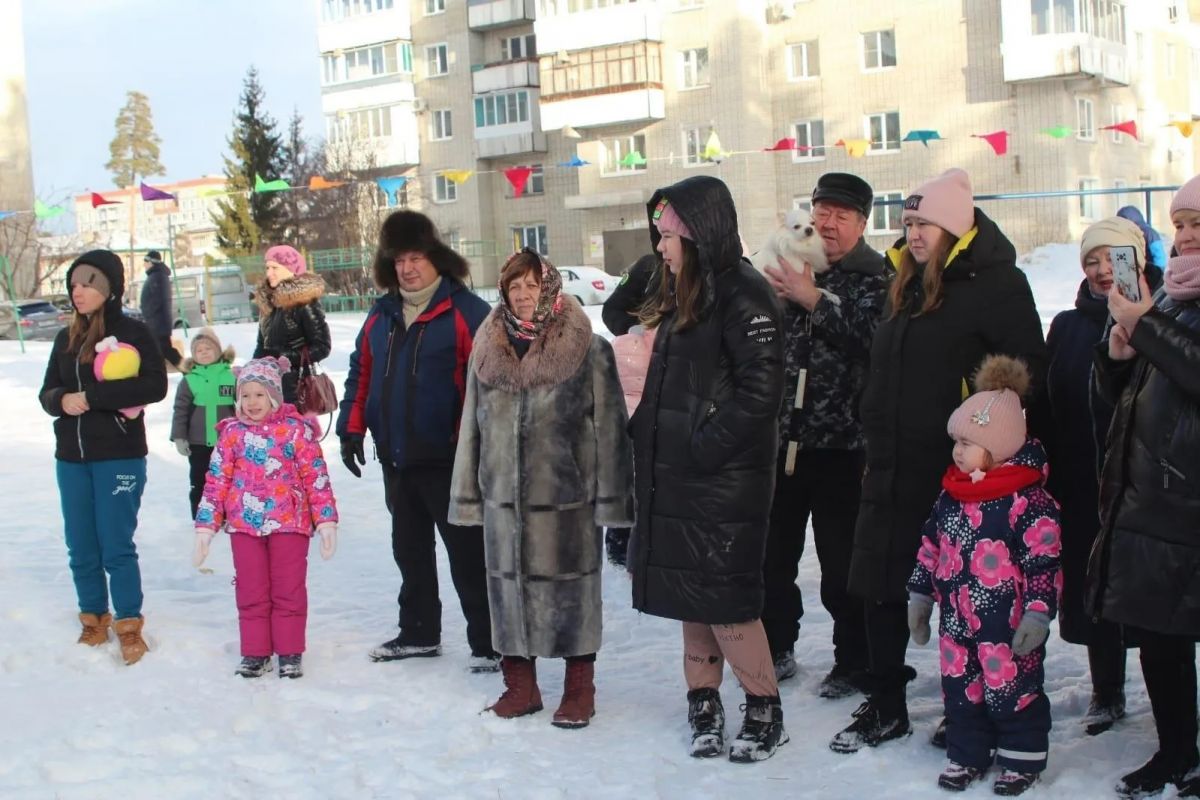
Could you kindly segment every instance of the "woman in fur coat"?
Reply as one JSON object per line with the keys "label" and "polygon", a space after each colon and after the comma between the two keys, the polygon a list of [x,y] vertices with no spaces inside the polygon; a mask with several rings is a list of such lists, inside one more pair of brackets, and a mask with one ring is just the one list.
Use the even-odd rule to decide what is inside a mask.
{"label": "woman in fur coat", "polygon": [[307,272],[304,258],[298,251],[288,245],[277,245],[268,249],[264,256],[266,275],[255,294],[261,312],[258,336],[253,358],[257,359],[265,356],[286,357],[292,366],[283,379],[284,402],[296,404],[302,359],[314,364],[324,360],[331,351],[331,335],[319,301],[325,290],[324,281],[318,274]]}
{"label": "woman in fur coat", "polygon": [[569,728],[586,726],[594,713],[594,661],[601,642],[601,527],[633,525],[632,450],[626,431],[626,410],[611,346],[592,332],[590,321],[574,299],[561,293],[561,277],[557,269],[532,250],[524,249],[508,259],[500,274],[501,303],[485,318],[474,339],[452,482],[449,522],[459,525],[482,525],[494,648],[502,654],[501,666],[506,689],[490,710],[504,719],[532,713],[542,709],[534,658],[566,658],[564,693],[552,724]]}

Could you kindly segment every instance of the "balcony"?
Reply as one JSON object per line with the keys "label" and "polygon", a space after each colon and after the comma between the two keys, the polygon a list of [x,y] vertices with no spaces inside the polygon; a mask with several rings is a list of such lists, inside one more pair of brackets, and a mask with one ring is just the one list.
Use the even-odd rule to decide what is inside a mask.
{"label": "balcony", "polygon": [[539,52],[546,53],[587,49],[643,41],[662,42],[662,12],[656,3],[626,3],[575,13],[563,13],[537,17],[534,26]]}
{"label": "balcony", "polygon": [[548,148],[546,134],[540,131],[533,130],[533,123],[517,123],[503,128],[512,129],[507,132],[492,132],[482,138],[476,130],[477,159],[490,159],[532,153],[546,153]]}
{"label": "balcony", "polygon": [[529,153],[547,152],[547,137],[542,131],[537,89],[522,87],[510,91],[476,95],[473,102],[474,118],[474,135],[478,158],[485,159]]}
{"label": "balcony", "polygon": [[534,21],[536,15],[535,0],[468,0],[468,27],[472,30],[485,30],[530,23]]}
{"label": "balcony", "polygon": [[383,41],[400,40],[412,41],[411,20],[407,2],[397,2],[394,8],[328,22],[321,22],[317,28],[319,53],[327,53],[337,50],[347,50]]}
{"label": "balcony", "polygon": [[542,100],[541,107],[542,131],[558,130],[568,125],[577,128],[600,127],[632,122],[664,120],[665,116],[665,97],[661,86],[656,88],[639,88],[565,98],[561,96]]}
{"label": "balcony", "polygon": [[1123,6],[1103,0],[1077,0],[1066,12],[1031,16],[1029,0],[1002,0],[1002,52],[1004,79],[1007,83],[1051,79],[1094,78],[1103,82],[1125,85],[1130,84],[1130,68],[1125,36]]}
{"label": "balcony", "polygon": [[472,72],[473,93],[482,94],[507,89],[539,86],[539,68],[537,60],[522,60],[477,66]]}

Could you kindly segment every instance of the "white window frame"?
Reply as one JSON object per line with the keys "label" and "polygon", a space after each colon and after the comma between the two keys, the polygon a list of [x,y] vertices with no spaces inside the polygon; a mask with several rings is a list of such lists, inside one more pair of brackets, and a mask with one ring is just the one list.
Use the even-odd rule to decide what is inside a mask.
{"label": "white window frame", "polygon": [[[1097,195],[1078,195],[1078,208],[1079,216],[1084,220],[1095,220],[1099,219],[1097,205]],[[1099,179],[1094,177],[1080,177],[1078,181],[1078,187],[1080,191],[1099,189],[1100,185]]]}
{"label": "white window frame", "polygon": [[[827,150],[824,137],[824,128],[823,119],[809,119],[795,122],[792,127],[792,132],[797,145],[805,144],[815,149],[803,150],[797,149],[792,152],[792,163],[821,161],[825,159]],[[820,126],[820,145],[813,144],[814,136],[814,123]],[[801,143],[800,131],[802,127],[806,129],[805,141]]]}
{"label": "white window frame", "polygon": [[[1115,125],[1124,121],[1125,114],[1123,105],[1118,104],[1110,104],[1110,124]],[[1124,135],[1121,131],[1113,129],[1109,131],[1110,135],[1110,139],[1113,144],[1122,144]]]}
{"label": "white window frame", "polygon": [[[1124,206],[1129,204],[1128,200],[1128,196],[1126,192],[1122,191],[1123,192],[1113,195],[1115,202],[1114,213]],[[1113,188],[1121,190],[1129,189],[1127,180],[1117,178],[1113,182]]]}
{"label": "white window frame", "polygon": [[1082,97],[1076,97],[1076,114],[1077,118],[1076,133],[1076,139],[1083,141],[1095,141],[1096,135],[1094,102],[1090,98]]}
{"label": "white window frame", "polygon": [[[893,69],[898,65],[898,49],[896,43],[895,28],[860,32],[860,60],[863,72],[875,72]],[[883,42],[885,33],[890,35],[892,48],[892,64],[884,64],[885,54]],[[874,45],[878,60],[878,64],[872,65],[868,64],[868,45],[869,37],[874,37]]]}
{"label": "white window frame", "polygon": [[[868,155],[880,155],[900,152],[901,148],[900,123],[899,110],[870,113],[864,116],[864,137],[869,141]],[[877,146],[871,131],[872,121],[877,117],[880,121],[881,140]],[[888,140],[888,121],[891,116],[895,116],[895,140]]]}
{"label": "white window frame", "polygon": [[[698,126],[682,130],[682,158],[683,166],[688,167],[702,166],[711,162],[704,158],[703,154],[707,141],[713,130],[712,126]],[[692,147],[693,140],[696,145]]]}
{"label": "white window frame", "polygon": [[[903,207],[904,193],[899,191],[880,191],[875,193],[874,200],[898,200],[902,202],[888,205],[882,205],[877,202],[873,202],[871,214],[868,220],[867,235],[893,235],[901,233],[903,229],[901,218]],[[896,224],[894,226],[890,225],[893,220]],[[883,226],[878,225],[882,220]]]}
{"label": "white window frame", "polygon": [[[708,50],[707,46],[698,48],[691,48],[679,51],[679,90],[689,90],[709,87],[710,83],[710,68]],[[701,65],[701,53],[703,53],[703,65]]]}
{"label": "white window frame", "polygon": [[[501,37],[501,61],[526,60],[537,58],[536,35],[531,33],[522,35]],[[514,55],[513,43],[517,43],[517,49],[521,51],[520,54]]]}
{"label": "white window frame", "polygon": [[443,141],[453,139],[453,129],[451,108],[431,110],[430,118],[429,139],[432,141]]}
{"label": "white window frame", "polygon": [[[646,172],[648,165],[644,164],[630,167],[624,166],[618,163],[632,150],[638,150],[644,158],[649,159],[644,149],[646,145],[644,133],[605,139],[600,142],[601,153],[600,168],[601,177],[609,177],[626,176]],[[612,163],[609,167],[610,154]]]}
{"label": "white window frame", "polygon": [[446,9],[446,0],[424,0],[424,10],[425,16],[431,16],[445,13]]}
{"label": "white window frame", "polygon": [[545,257],[549,255],[547,231],[548,227],[546,223],[533,223],[524,225],[515,225],[510,228],[513,238],[514,250],[518,250],[524,247],[529,247]]}
{"label": "white window frame", "polygon": [[[812,80],[820,77],[820,53],[819,40],[813,40],[790,43],[785,46],[785,53],[787,73],[787,81],[794,82]],[[810,59],[810,51],[813,57]]]}
{"label": "white window frame", "polygon": [[[444,76],[449,73],[449,54],[448,43],[443,42],[425,46],[427,78],[432,78]],[[434,71],[433,66],[441,67],[440,71]]]}
{"label": "white window frame", "polygon": [[442,174],[437,174],[435,180],[433,203],[444,204],[452,203],[457,201],[457,184],[448,177]]}
{"label": "white window frame", "polygon": [[1177,54],[1175,43],[1167,42],[1164,47],[1164,60],[1165,58],[1164,70],[1165,78],[1171,80],[1176,77],[1177,69],[1176,70]]}
{"label": "white window frame", "polygon": [[795,195],[792,200],[792,210],[805,210],[811,214],[812,210],[812,204],[811,195]]}
{"label": "white window frame", "polygon": [[477,129],[506,125],[528,123],[531,118],[529,91],[524,89],[518,89],[486,95],[475,96],[473,104],[474,123]]}

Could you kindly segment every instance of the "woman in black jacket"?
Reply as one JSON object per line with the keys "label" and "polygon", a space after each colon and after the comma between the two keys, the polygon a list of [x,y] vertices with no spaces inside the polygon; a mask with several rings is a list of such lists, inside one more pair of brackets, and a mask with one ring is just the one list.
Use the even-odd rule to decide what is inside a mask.
{"label": "woman in black jacket", "polygon": [[1193,178],[1178,192],[1170,209],[1176,235],[1164,287],[1154,298],[1143,275],[1137,301],[1110,290],[1107,306],[1114,320],[1107,343],[1096,347],[1095,378],[1100,393],[1115,406],[1100,483],[1100,535],[1089,559],[1086,604],[1092,615],[1128,627],[1139,644],[1142,669],[1160,746],[1148,763],[1123,777],[1115,789],[1124,797],[1140,797],[1160,791],[1168,783],[1179,785],[1181,797],[1200,797],[1200,777],[1190,774],[1200,762],[1197,746],[1197,684],[1194,643],[1200,635],[1200,177]]}
{"label": "woman in black jacket", "polygon": [[331,350],[331,336],[320,302],[325,289],[324,281],[319,275],[307,272],[304,257],[288,245],[277,245],[268,249],[264,256],[266,275],[256,291],[255,297],[261,311],[258,336],[253,358],[286,356],[291,364],[291,371],[283,377],[284,402],[296,403],[298,381],[305,365],[318,363],[326,358]]}
{"label": "woman in black jacket", "polygon": [[652,244],[661,256],[663,281],[646,307],[646,325],[659,327],[641,401],[630,423],[634,439],[637,518],[628,551],[635,609],[684,622],[685,669],[694,756],[711,757],[724,752],[724,714],[718,690],[727,659],[747,694],[743,726],[728,754],[733,761],[762,761],[786,741],[772,660],[760,618],[763,600],[762,564],[774,480],[778,412],[782,395],[782,342],[779,332],[779,308],[765,279],[742,257],[733,200],[724,182],[700,175],[655,192],[648,206]]}
{"label": "woman in black jacket", "polygon": [[916,673],[904,663],[908,639],[906,582],[914,567],[922,527],[941,489],[941,478],[952,459],[953,442],[946,433],[946,421],[968,393],[969,377],[988,354],[1005,354],[1024,360],[1037,388],[1045,376],[1045,346],[1028,279],[1015,265],[1016,250],[992,220],[974,206],[968,175],[955,168],[921,186],[907,198],[902,216],[907,234],[885,256],[896,272],[871,348],[869,373],[860,408],[867,441],[867,460],[849,578],[849,592],[865,599],[869,665],[862,682],[868,700],[855,713],[855,721],[834,737],[830,748],[843,754],[909,734],[905,686]]}
{"label": "woman in black jacket", "polygon": [[[148,649],[142,636],[142,589],[134,536],[146,474],[147,447],[142,406],[164,399],[167,388],[165,365],[154,337],[145,325],[124,315],[120,302],[124,289],[124,267],[118,255],[103,249],[82,254],[66,272],[76,316],[55,339],[39,397],[43,409],[55,418],[56,466],[70,566],[78,598],[82,628],[79,643],[96,646],[106,643],[110,626],[116,629],[125,663],[136,663]],[[95,374],[100,351],[108,358],[141,360],[134,376],[116,380],[103,380]],[[116,619],[109,611],[109,591]]]}

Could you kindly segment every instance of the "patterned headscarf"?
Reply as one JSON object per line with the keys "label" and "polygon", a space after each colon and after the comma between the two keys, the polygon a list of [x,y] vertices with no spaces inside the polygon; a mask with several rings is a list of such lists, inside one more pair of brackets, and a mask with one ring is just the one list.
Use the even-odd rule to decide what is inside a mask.
{"label": "patterned headscarf", "polygon": [[563,304],[561,275],[556,268],[535,251],[529,248],[524,248],[508,258],[501,270],[501,274],[514,259],[526,254],[531,255],[536,258],[541,267],[539,299],[531,321],[520,320],[513,311],[507,297],[507,293],[503,284],[499,285],[502,301],[502,315],[508,333],[513,337],[526,340],[534,340],[541,334],[547,323],[560,312]]}

